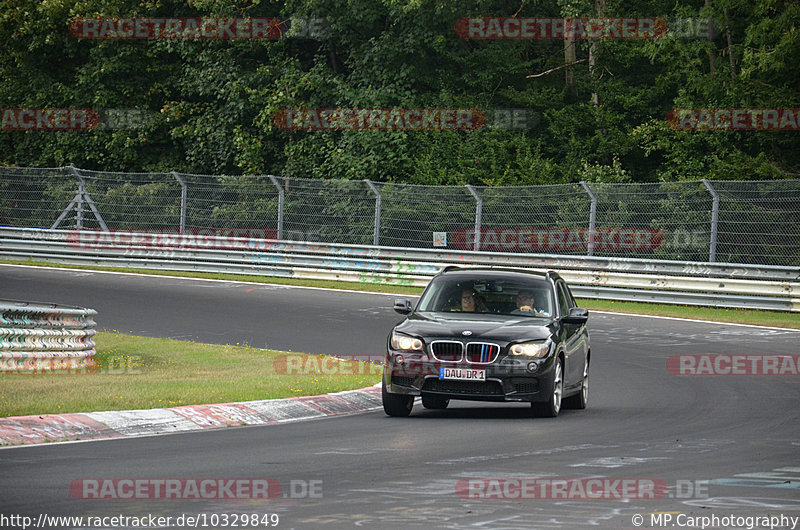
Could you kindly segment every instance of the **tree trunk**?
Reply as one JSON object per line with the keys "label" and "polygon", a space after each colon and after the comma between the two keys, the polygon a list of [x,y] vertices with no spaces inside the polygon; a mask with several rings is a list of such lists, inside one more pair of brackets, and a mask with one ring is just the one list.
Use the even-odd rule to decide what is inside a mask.
{"label": "tree trunk", "polygon": [[[709,58],[710,73],[713,78],[715,75],[716,67],[715,63],[716,59],[716,53],[714,48],[713,37],[713,31],[710,31],[707,35],[707,39],[711,44],[708,54]],[[711,10],[711,0],[705,0],[706,11],[708,14]]]}
{"label": "tree trunk", "polygon": [[734,55],[733,50],[732,34],[729,20],[727,10],[723,10],[723,12],[726,22],[727,53],[728,53],[731,70],[731,78],[734,82],[736,78],[736,68]]}
{"label": "tree trunk", "polygon": [[[574,38],[564,38],[564,60],[565,64],[569,64],[574,63],[576,59],[575,44]],[[578,95],[574,72],[568,67],[565,71],[565,83],[574,97]]]}
{"label": "tree trunk", "polygon": [[596,51],[597,45],[595,41],[593,41],[590,46],[589,51],[589,61],[588,59],[590,77],[592,81],[592,87],[591,100],[594,106],[597,107],[599,106],[599,96],[596,89],[596,82],[597,78],[596,69]]}
{"label": "tree trunk", "polygon": [[[591,99],[594,106],[599,107],[600,102],[598,93],[597,92],[597,84],[598,80],[596,68],[597,40],[592,40],[589,50],[589,58],[588,60],[590,77],[592,84],[592,90]],[[598,18],[603,18],[606,4],[606,0],[595,0],[596,13]]]}
{"label": "tree trunk", "polygon": [[331,66],[332,70],[337,74],[339,73],[338,63],[337,63],[335,46],[332,39],[329,39],[328,46],[328,53]]}

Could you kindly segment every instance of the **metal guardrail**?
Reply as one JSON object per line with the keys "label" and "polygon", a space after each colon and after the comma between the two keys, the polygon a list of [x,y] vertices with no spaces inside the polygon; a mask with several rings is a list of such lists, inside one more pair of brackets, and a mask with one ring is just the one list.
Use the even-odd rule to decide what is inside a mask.
{"label": "metal guardrail", "polygon": [[30,259],[68,264],[259,275],[411,286],[423,286],[443,267],[449,265],[518,267],[539,270],[556,270],[571,284],[575,296],[587,298],[800,312],[800,268],[717,263],[658,261],[634,259],[452,251],[291,242],[262,239],[168,234],[0,228],[0,259]]}
{"label": "metal guardrail", "polygon": [[97,314],[95,310],[69,306],[0,299],[0,371],[9,372],[44,372],[60,370],[84,370],[94,366],[95,344],[93,338],[96,333],[93,316]]}

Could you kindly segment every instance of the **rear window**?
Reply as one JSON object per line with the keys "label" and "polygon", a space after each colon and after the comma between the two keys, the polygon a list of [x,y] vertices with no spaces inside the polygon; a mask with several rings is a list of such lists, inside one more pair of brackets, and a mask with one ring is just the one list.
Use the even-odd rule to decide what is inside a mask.
{"label": "rear window", "polygon": [[550,284],[546,281],[533,278],[501,278],[474,276],[443,276],[433,280],[419,302],[418,311],[440,312],[488,313],[526,317],[549,317],[553,315],[554,302],[552,298]]}

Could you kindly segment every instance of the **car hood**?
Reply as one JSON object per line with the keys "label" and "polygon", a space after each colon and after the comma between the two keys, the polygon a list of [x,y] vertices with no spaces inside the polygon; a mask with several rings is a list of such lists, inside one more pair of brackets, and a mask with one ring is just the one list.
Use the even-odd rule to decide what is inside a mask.
{"label": "car hood", "polygon": [[[520,317],[501,315],[450,313],[413,313],[403,322],[396,327],[396,331],[426,338],[455,338],[484,339],[504,342],[522,340],[545,340],[553,335],[554,320],[550,318]],[[470,335],[464,336],[463,331],[471,331]]]}

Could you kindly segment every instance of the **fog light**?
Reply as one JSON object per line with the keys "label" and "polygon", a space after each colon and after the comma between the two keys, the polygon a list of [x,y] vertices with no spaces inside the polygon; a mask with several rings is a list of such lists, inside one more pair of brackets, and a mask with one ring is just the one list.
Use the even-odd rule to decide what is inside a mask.
{"label": "fog light", "polygon": [[534,361],[530,362],[529,362],[527,366],[527,370],[532,373],[537,371],[539,366],[538,367],[538,363]]}
{"label": "fog light", "polygon": [[398,364],[403,364],[404,360],[403,356],[401,355],[396,355],[395,358],[395,362]]}

